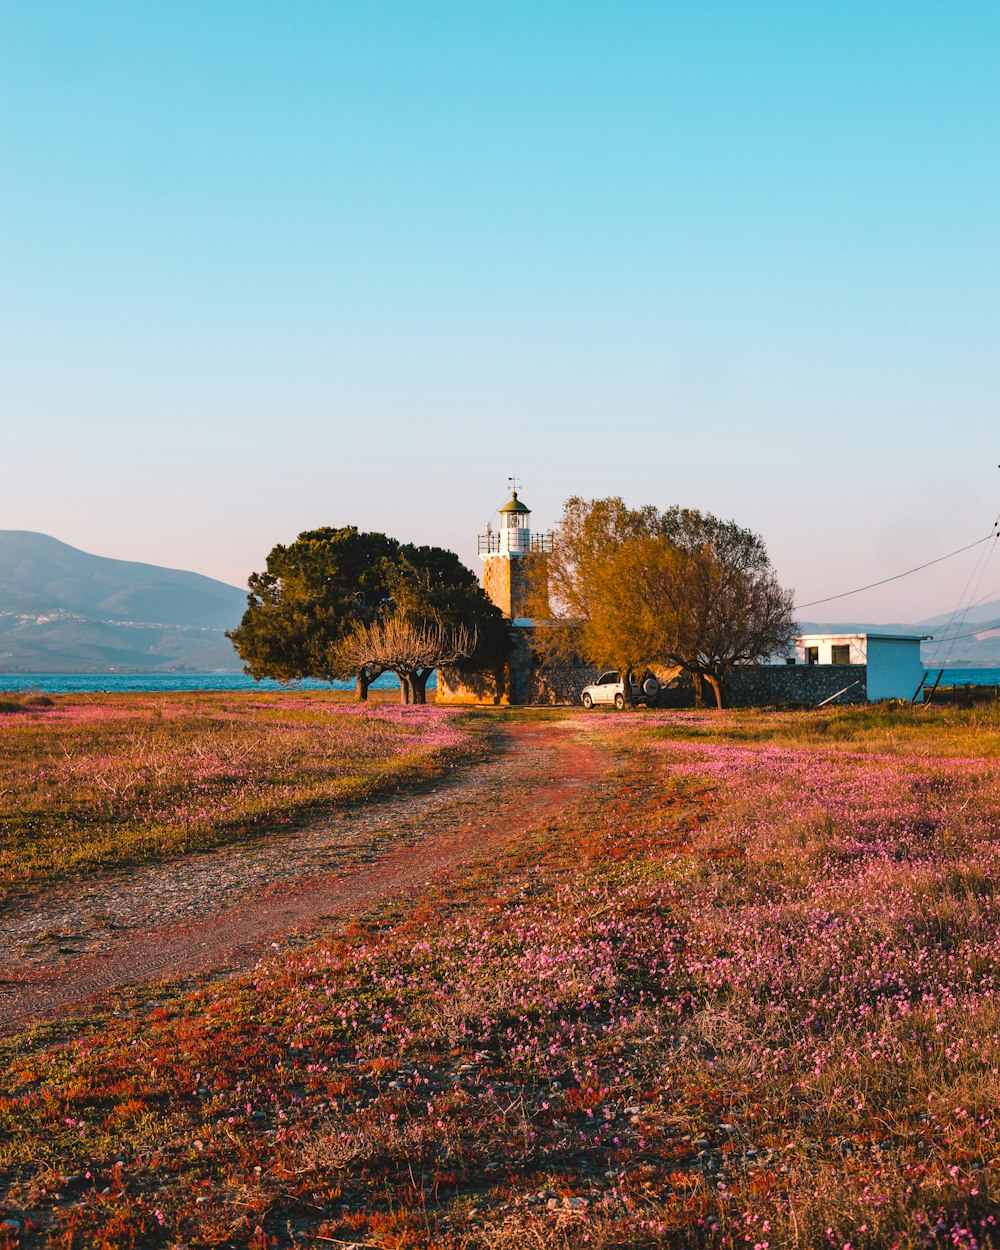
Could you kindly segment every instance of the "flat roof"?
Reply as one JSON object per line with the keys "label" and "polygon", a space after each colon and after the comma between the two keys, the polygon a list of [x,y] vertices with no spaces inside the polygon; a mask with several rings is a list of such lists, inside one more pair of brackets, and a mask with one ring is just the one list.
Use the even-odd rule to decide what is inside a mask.
{"label": "flat roof", "polygon": [[816,639],[855,639],[859,638],[898,641],[921,641],[933,639],[933,635],[908,635],[872,633],[859,631],[852,633],[819,633],[798,635],[795,641],[800,642]]}

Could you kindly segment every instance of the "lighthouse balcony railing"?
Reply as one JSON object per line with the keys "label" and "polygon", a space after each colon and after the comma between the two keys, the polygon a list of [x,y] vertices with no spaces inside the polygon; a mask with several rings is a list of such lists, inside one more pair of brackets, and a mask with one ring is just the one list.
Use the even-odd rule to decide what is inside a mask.
{"label": "lighthouse balcony railing", "polygon": [[479,556],[491,554],[525,554],[529,552],[552,552],[552,537],[550,533],[534,534],[522,529],[510,529],[478,535],[478,552]]}

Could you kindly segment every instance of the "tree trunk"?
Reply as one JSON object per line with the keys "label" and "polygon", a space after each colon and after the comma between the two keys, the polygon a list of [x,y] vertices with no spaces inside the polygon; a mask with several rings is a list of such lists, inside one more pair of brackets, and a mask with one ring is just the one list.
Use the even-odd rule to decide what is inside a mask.
{"label": "tree trunk", "polygon": [[367,702],[368,698],[368,690],[371,683],[371,680],[366,670],[363,667],[357,674],[356,697],[358,702]]}
{"label": "tree trunk", "polygon": [[619,670],[622,683],[623,695],[625,707],[630,709],[634,709],[634,703],[632,695],[631,682],[631,669],[625,668]]}
{"label": "tree trunk", "polygon": [[411,677],[411,682],[413,703],[422,705],[426,704],[426,684],[433,669],[428,668],[415,671]]}
{"label": "tree trunk", "polygon": [[411,702],[411,687],[409,674],[402,674],[397,674],[400,684],[400,703],[406,705]]}
{"label": "tree trunk", "polygon": [[717,710],[723,710],[724,706],[722,683],[720,679],[706,672],[705,677],[714,692]]}
{"label": "tree trunk", "polygon": [[694,704],[695,708],[702,708],[704,704],[702,677],[700,673],[696,671],[692,671],[691,676],[694,692]]}

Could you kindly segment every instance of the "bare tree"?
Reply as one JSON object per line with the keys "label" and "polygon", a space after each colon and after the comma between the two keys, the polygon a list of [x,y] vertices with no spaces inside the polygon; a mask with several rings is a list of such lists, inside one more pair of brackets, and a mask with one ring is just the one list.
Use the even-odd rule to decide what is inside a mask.
{"label": "bare tree", "polygon": [[336,646],[336,661],[354,671],[371,673],[394,672],[400,680],[402,703],[426,704],[426,683],[434,669],[469,658],[475,652],[478,642],[477,632],[462,626],[450,629],[437,624],[416,623],[399,611],[380,620],[359,624]]}

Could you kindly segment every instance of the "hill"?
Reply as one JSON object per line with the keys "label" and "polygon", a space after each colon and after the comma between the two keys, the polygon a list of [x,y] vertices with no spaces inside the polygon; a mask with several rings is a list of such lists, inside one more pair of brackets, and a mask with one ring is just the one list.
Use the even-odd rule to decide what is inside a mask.
{"label": "hill", "polygon": [[70,672],[186,670],[239,671],[241,665],[223,631],[237,624],[247,601],[243,591],[201,574],[92,555],[44,534],[24,531],[0,531],[0,672]]}

